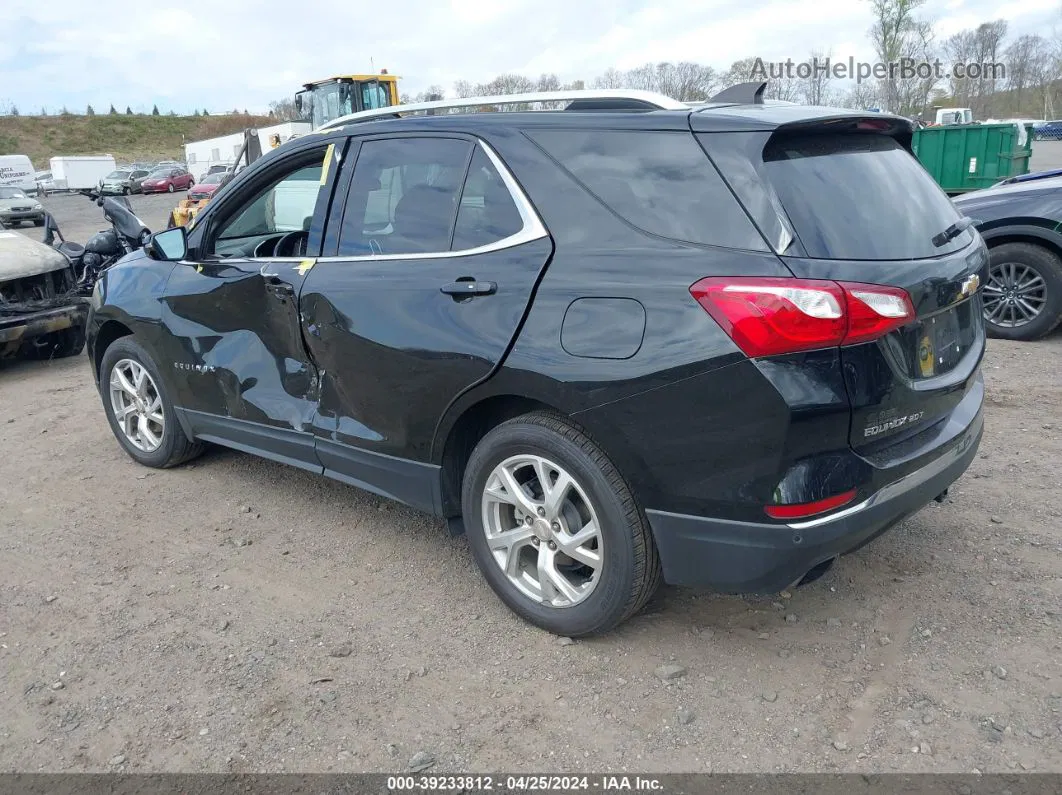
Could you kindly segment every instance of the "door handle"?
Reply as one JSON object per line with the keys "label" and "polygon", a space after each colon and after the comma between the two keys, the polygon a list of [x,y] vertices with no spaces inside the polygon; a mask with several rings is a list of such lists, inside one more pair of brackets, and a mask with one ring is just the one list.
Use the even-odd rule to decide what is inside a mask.
{"label": "door handle", "polygon": [[289,298],[294,297],[295,292],[294,288],[291,284],[277,278],[271,277],[266,282],[266,290],[276,297],[282,300]]}
{"label": "door handle", "polygon": [[490,295],[495,293],[497,289],[497,283],[488,281],[478,281],[470,279],[461,279],[444,286],[440,288],[443,293],[456,297]]}

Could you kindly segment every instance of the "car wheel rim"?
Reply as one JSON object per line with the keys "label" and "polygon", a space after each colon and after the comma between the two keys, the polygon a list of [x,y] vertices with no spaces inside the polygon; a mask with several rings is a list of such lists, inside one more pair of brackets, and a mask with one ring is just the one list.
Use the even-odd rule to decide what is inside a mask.
{"label": "car wheel rim", "polygon": [[117,424],[128,441],[139,450],[150,453],[158,449],[162,443],[165,430],[165,420],[161,397],[156,384],[144,366],[140,363],[131,359],[122,359],[112,367],[109,385],[109,391],[112,410]]}
{"label": "car wheel rim", "polygon": [[604,559],[604,550],[597,514],[585,491],[572,475],[559,465],[541,456],[521,455],[508,458],[496,466],[487,478],[482,497],[482,517],[487,543],[493,558],[512,585],[525,596],[542,605],[561,608],[577,605],[586,600],[598,584]]}
{"label": "car wheel rim", "polygon": [[1012,262],[992,265],[989,270],[989,279],[983,290],[984,312],[986,321],[1000,327],[1015,328],[1023,326],[1035,320],[1042,312],[1047,300],[1046,284],[1042,276],[1034,269],[1027,265]]}

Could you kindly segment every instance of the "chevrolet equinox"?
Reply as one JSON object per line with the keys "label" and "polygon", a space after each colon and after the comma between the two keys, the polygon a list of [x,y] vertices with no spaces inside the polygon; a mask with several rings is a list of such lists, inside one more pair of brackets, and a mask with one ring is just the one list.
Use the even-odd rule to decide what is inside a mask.
{"label": "chevrolet equinox", "polygon": [[986,244],[911,154],[912,125],[892,115],[769,103],[739,87],[697,108],[644,92],[574,92],[545,111],[415,114],[387,109],[358,114],[270,151],[221,190],[190,227],[166,230],[104,274],[95,289],[88,326],[89,355],[109,424],[125,452],[147,467],[175,467],[214,442],[325,475],[437,515],[466,538],[491,588],[517,615],[552,632],[575,637],[608,630],[641,609],[660,581],[733,593],[773,592],[807,580],[944,494],[974,458],[982,433],[984,325],[979,287],[987,266]]}

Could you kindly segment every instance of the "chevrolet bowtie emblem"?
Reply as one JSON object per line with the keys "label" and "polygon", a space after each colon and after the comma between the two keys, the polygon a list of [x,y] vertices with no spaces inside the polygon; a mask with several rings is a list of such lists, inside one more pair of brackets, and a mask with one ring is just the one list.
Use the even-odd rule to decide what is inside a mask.
{"label": "chevrolet bowtie emblem", "polygon": [[973,274],[966,279],[962,284],[960,290],[962,297],[968,297],[976,293],[980,285],[980,279],[978,274]]}

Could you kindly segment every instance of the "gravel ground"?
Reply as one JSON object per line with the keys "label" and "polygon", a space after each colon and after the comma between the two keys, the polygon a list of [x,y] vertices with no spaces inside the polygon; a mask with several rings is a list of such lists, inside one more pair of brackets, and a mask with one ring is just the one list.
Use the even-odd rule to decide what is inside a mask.
{"label": "gravel ground", "polygon": [[[47,363],[8,363],[0,373],[0,771],[400,771],[432,762],[429,772],[462,771],[1012,771],[1062,771],[1062,377],[1062,335],[1038,343],[989,343],[986,435],[980,456],[943,505],[933,505],[793,593],[746,599],[666,587],[645,611],[605,638],[571,643],[530,627],[509,613],[482,582],[463,538],[452,539],[434,519],[331,481],[238,453],[216,448],[194,464],[169,471],[142,469],[124,455],[108,429],[84,357]],[[48,197],[65,234],[78,241],[103,225],[99,210],[84,198]],[[160,229],[173,197],[132,198],[144,221]]]}

